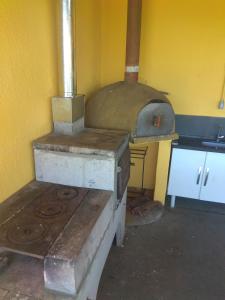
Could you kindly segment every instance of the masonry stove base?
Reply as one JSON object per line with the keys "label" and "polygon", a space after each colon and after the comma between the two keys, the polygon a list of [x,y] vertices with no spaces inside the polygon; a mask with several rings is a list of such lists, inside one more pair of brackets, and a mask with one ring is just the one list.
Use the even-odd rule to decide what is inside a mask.
{"label": "masonry stove base", "polygon": [[[115,193],[108,191],[69,187],[35,181],[28,185],[15,195],[1,205],[0,214],[0,231],[1,235],[0,244],[1,251],[7,250],[10,255],[10,264],[0,272],[0,299],[42,299],[46,300],[65,299],[76,299],[83,300],[96,298],[97,290],[102,270],[113,240],[116,235],[117,245],[122,244],[124,233],[124,227],[126,203],[126,191],[118,208],[115,211]],[[58,295],[47,292],[46,288],[52,291],[74,296],[73,297]],[[41,224],[40,229],[30,224],[32,218],[36,221],[32,224]],[[51,203],[55,204],[60,198],[60,202],[52,207]],[[28,228],[23,224],[29,224]],[[42,248],[41,240],[44,245]]]}

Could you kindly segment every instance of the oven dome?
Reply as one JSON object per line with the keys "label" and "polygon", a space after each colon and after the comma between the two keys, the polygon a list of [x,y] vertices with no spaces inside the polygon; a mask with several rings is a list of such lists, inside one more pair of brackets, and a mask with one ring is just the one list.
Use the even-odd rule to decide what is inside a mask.
{"label": "oven dome", "polygon": [[167,97],[161,92],[151,87],[137,82],[129,83],[125,81],[117,82],[104,87],[88,99],[86,104],[85,121],[85,127],[108,129],[126,130],[131,134],[131,138],[140,137],[147,137],[163,135],[168,135],[174,133],[175,123],[174,111]]}

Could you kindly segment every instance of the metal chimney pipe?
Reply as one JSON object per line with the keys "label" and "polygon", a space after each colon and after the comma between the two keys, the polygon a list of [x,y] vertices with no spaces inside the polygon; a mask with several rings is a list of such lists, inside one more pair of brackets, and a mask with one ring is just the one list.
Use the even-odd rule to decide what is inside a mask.
{"label": "metal chimney pipe", "polygon": [[128,7],[127,26],[127,30],[126,53],[126,62],[125,77],[125,81],[130,82],[137,82],[138,80],[139,64],[140,44],[141,28],[141,18],[142,4],[142,0],[128,0]]}
{"label": "metal chimney pipe", "polygon": [[58,28],[59,32],[59,90],[60,96],[65,98],[69,98],[73,97],[76,92],[74,66],[74,55],[73,24],[74,26],[73,19],[73,0],[59,0],[59,18],[58,16],[59,24]]}

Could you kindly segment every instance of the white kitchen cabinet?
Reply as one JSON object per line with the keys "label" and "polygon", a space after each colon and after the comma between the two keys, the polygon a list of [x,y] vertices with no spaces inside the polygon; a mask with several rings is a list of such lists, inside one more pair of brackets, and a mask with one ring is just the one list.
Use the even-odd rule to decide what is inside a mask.
{"label": "white kitchen cabinet", "polygon": [[200,200],[210,201],[222,203],[225,203],[225,154],[221,153],[217,153],[209,152],[206,155],[206,159],[203,178],[200,195]]}
{"label": "white kitchen cabinet", "polygon": [[174,148],[172,154],[168,187],[168,195],[171,195],[171,207],[175,207],[175,197],[178,196],[188,198],[192,198],[201,200],[225,203],[225,154],[192,150]]}
{"label": "white kitchen cabinet", "polygon": [[203,168],[205,163],[206,153],[201,151],[192,151],[184,149],[180,149],[174,148],[172,154],[172,158],[171,162],[169,182],[168,189],[168,194],[173,195],[190,198],[198,198],[200,191],[200,185],[202,181]]}

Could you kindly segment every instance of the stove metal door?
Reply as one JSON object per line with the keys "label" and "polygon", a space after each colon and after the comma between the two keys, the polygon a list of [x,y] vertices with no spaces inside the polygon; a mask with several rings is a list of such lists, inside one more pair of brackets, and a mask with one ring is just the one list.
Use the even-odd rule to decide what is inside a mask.
{"label": "stove metal door", "polygon": [[128,146],[122,155],[118,163],[118,167],[117,182],[117,199],[121,201],[122,198],[124,193],[127,186],[130,175],[130,151]]}

